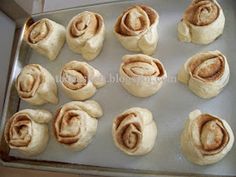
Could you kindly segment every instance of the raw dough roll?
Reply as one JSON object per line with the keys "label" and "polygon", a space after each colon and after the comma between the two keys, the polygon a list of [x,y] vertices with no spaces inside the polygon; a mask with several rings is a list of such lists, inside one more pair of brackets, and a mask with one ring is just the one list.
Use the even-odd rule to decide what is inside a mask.
{"label": "raw dough roll", "polygon": [[121,83],[124,88],[130,93],[135,96],[140,97],[147,97],[152,95],[156,93],[161,87],[163,83],[163,81],[167,76],[167,74],[163,65],[159,60],[143,54],[135,54],[133,55],[125,55],[122,60],[123,60],[122,64],[120,66],[120,71]]}
{"label": "raw dough roll", "polygon": [[24,67],[18,76],[16,80],[15,84],[19,97],[23,100],[31,104],[36,105],[41,105],[47,103],[57,104],[58,103],[57,92],[57,86],[55,81],[53,77],[46,69],[41,66],[37,64],[29,64]]}
{"label": "raw dough roll", "polygon": [[56,58],[64,44],[65,40],[65,27],[49,19],[45,18],[42,19],[32,24],[26,31],[24,36],[24,40],[35,50],[42,55],[46,57],[50,60],[52,60],[56,59]]}
{"label": "raw dough roll", "polygon": [[152,114],[149,110],[137,107],[133,107],[125,111],[120,115],[115,118],[113,122],[112,133],[115,144],[120,150],[129,155],[144,155],[151,151],[153,149],[155,142],[157,134],[157,128],[152,116]]}
{"label": "raw dough roll", "polygon": [[187,85],[193,92],[194,93],[200,97],[205,98],[211,98],[217,95],[221,92],[228,82],[229,80],[230,72],[227,60],[226,58],[221,52],[217,51],[207,51],[209,52],[205,52],[199,53],[189,58],[185,63],[180,70],[178,74],[178,80],[183,83]]}
{"label": "raw dough roll", "polygon": [[89,100],[84,102],[74,101],[65,104],[60,108],[58,110],[54,119],[53,128],[55,136],[58,142],[64,145],[64,146],[76,151],[79,151],[83,149],[91,142],[93,137],[96,133],[98,121],[97,118],[101,117],[103,114],[102,109],[98,103],[92,100]]}
{"label": "raw dough roll", "polygon": [[36,155],[42,152],[46,147],[49,139],[48,124],[49,122],[52,118],[52,114],[45,110],[41,110],[25,109],[16,113],[9,119],[8,120],[6,124],[4,133],[5,139],[10,148],[18,150],[24,154],[30,156]]}
{"label": "raw dough roll", "polygon": [[102,49],[105,35],[105,27],[103,18],[100,14],[92,12],[86,11],[84,11],[71,19],[67,27],[66,36],[67,42],[69,47],[73,52],[81,54],[86,60],[92,60],[96,58],[98,56]]}
{"label": "raw dough roll", "polygon": [[181,148],[183,153],[187,159],[196,164],[203,165],[212,164],[217,162],[221,160],[231,149],[233,145],[234,141],[234,136],[232,131],[228,123],[224,120],[217,117],[213,115],[207,114],[202,114],[200,110],[195,110],[189,114],[189,118],[185,124],[185,126],[181,136]]}
{"label": "raw dough roll", "polygon": [[98,88],[103,87],[106,83],[106,81],[103,75],[96,69],[90,65],[85,62],[73,61],[72,61],[65,64],[61,71],[61,83],[62,87],[65,92],[71,99],[78,100],[84,100],[89,98],[93,96]]}
{"label": "raw dough roll", "polygon": [[183,18],[178,24],[178,34],[179,40],[186,42],[191,42],[199,44],[208,44],[212,42],[219,36],[223,33],[225,21],[225,19],[223,11],[221,7],[217,2],[216,0],[193,0],[189,7],[186,10],[183,16]]}
{"label": "raw dough roll", "polygon": [[157,24],[158,26],[159,20],[159,16],[157,12],[152,8],[148,6],[142,5],[138,5],[131,7],[122,13],[118,18],[114,28],[114,32],[117,38],[123,46],[127,49],[131,51],[141,52],[148,55],[152,55],[155,51],[157,45],[158,39]]}

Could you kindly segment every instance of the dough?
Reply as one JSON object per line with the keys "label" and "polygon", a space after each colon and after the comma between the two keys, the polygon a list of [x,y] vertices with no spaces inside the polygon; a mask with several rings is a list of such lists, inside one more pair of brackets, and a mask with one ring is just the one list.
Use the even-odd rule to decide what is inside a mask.
{"label": "dough", "polygon": [[92,100],[90,100],[83,102],[77,101],[73,101],[65,104],[60,108],[58,109],[54,119],[53,126],[54,134],[58,142],[62,144],[66,147],[72,150],[76,151],[80,151],[86,147],[92,140],[96,133],[98,121],[97,119],[103,115],[103,112],[101,106],[96,102]]}
{"label": "dough", "polygon": [[229,125],[226,121],[215,116],[210,114],[204,113],[204,114],[199,110],[195,110],[189,114],[189,117],[186,123],[183,131],[181,137],[181,149],[186,158],[192,162],[199,165],[206,165],[215,163],[221,160],[231,149],[233,145],[234,141],[234,136],[232,130]]}
{"label": "dough", "polygon": [[93,96],[96,92],[98,88],[103,87],[106,83],[106,81],[103,75],[96,69],[90,65],[85,62],[73,61],[72,61],[65,64],[61,71],[61,83],[62,87],[65,92],[71,99],[76,100],[84,100],[89,98]]}
{"label": "dough", "polygon": [[114,28],[114,32],[117,38],[120,42],[122,46],[131,51],[140,52],[145,53],[143,54],[151,55],[154,53],[157,46],[158,38],[157,26],[159,22],[159,16],[157,12],[152,8],[148,6],[144,5],[137,5],[129,8],[120,15],[117,20]]}
{"label": "dough", "polygon": [[178,74],[178,80],[183,83],[187,85],[190,89],[194,93],[200,97],[205,99],[214,97],[220,93],[227,84],[229,80],[230,74],[230,72],[227,60],[225,56],[219,51],[207,51],[209,52],[205,52],[199,53],[189,58],[181,68]]}
{"label": "dough", "polygon": [[113,139],[115,143],[115,144],[120,150],[129,155],[144,155],[151,151],[153,149],[155,142],[157,134],[157,129],[156,124],[153,119],[152,114],[149,110],[142,108],[137,107],[133,107],[125,111],[114,119],[113,121],[112,132]]}
{"label": "dough", "polygon": [[55,60],[58,55],[65,42],[65,35],[66,37],[65,27],[49,19],[45,18],[42,19],[34,23],[25,31],[24,40],[36,51],[50,60]]}
{"label": "dough", "polygon": [[58,103],[57,92],[57,86],[55,81],[52,75],[44,68],[41,65],[37,64],[29,64],[24,67],[18,76],[16,80],[15,84],[19,97],[23,100],[31,104],[36,105],[41,105],[47,103],[57,104]]}
{"label": "dough", "polygon": [[49,122],[52,118],[52,114],[49,112],[45,110],[29,109],[25,109],[16,113],[9,119],[8,120],[6,124],[4,133],[5,139],[10,148],[18,150],[24,154],[30,156],[32,156],[40,154],[46,147],[48,143],[49,138],[48,125]]}
{"label": "dough", "polygon": [[105,27],[103,18],[100,14],[92,12],[86,11],[85,11],[81,13],[72,18],[67,27],[66,33],[66,37],[68,45],[71,50],[76,53],[82,54],[83,58],[87,60],[92,60],[96,58],[98,56],[102,49],[105,36]]}
{"label": "dough", "polygon": [[122,58],[122,62],[120,66],[120,80],[123,87],[130,93],[135,96],[140,97],[147,97],[152,95],[156,93],[161,87],[163,83],[163,80],[167,78],[167,74],[163,65],[159,60],[143,54],[135,54],[133,55],[126,55]]}
{"label": "dough", "polygon": [[188,7],[184,13],[183,17],[179,23],[178,24],[178,36],[180,41],[188,42],[192,42],[198,44],[208,44],[212,42],[223,33],[225,22],[225,17],[223,11],[221,7],[216,0],[193,0],[189,7]]}

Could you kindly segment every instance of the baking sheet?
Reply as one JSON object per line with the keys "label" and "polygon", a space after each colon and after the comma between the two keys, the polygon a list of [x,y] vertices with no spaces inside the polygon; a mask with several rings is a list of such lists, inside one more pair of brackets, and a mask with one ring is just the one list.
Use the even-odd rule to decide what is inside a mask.
{"label": "baking sheet", "polygon": [[8,69],[10,64],[11,50],[15,33],[16,24],[7,16],[0,10],[0,27],[2,35],[1,34],[0,49],[0,55],[1,61],[0,72],[0,78],[1,82],[0,89],[0,115],[2,115],[2,113],[4,102],[4,97],[6,89],[8,76]]}
{"label": "baking sheet", "polygon": [[[99,121],[97,133],[92,142],[87,148],[80,152],[72,152],[56,142],[53,135],[52,136],[45,152],[36,157],[31,157],[30,159],[64,162],[98,166],[130,169],[151,170],[155,172],[163,172],[224,175],[236,175],[236,148],[234,145],[231,151],[223,160],[216,164],[208,166],[200,166],[194,165],[186,160],[180,151],[180,134],[188,114],[195,109],[200,109],[204,112],[208,112],[219,116],[225,119],[231,126],[234,132],[236,132],[236,109],[234,108],[236,104],[236,84],[234,81],[236,77],[236,62],[235,55],[236,47],[235,43],[236,37],[236,17],[235,8],[236,2],[232,0],[223,1],[219,1],[223,8],[226,18],[226,23],[224,33],[222,36],[210,45],[197,45],[186,43],[182,43],[177,40],[177,23],[180,19],[184,10],[191,1],[185,0],[158,0],[150,0],[146,1],[135,1],[100,5],[61,11],[35,16],[35,20],[47,17],[66,26],[70,19],[75,15],[85,10],[95,11],[99,13],[104,17],[106,28],[106,37],[103,49],[100,55],[93,61],[88,63],[101,71],[107,78],[107,85],[97,91],[96,95],[92,98],[100,103],[104,111],[104,115]],[[159,92],[155,95],[148,98],[137,98],[127,93],[117,81],[118,71],[121,61],[123,55],[132,53],[122,47],[113,34],[112,30],[117,17],[128,7],[137,3],[144,3],[156,9],[160,16],[160,22],[158,28],[159,35],[160,37],[157,50],[153,56],[161,60],[167,70],[168,78]],[[198,52],[212,50],[219,50],[227,56],[231,71],[230,82],[219,96],[210,100],[203,100],[196,96],[185,86],[176,81],[176,74],[181,66],[187,58]],[[158,135],[156,143],[153,150],[148,155],[137,157],[131,157],[124,154],[116,148],[113,142],[111,134],[112,121],[114,117],[126,109],[135,106],[143,107],[148,109],[152,112],[158,128]],[[29,63],[37,63],[48,69],[58,79],[62,65],[72,60],[84,61],[81,56],[70,51],[66,43],[56,61],[50,61],[29,49]],[[70,101],[65,95],[61,89],[58,82],[60,103],[57,105],[48,105],[34,107],[23,101],[20,102],[20,109],[27,108],[44,108],[49,110],[54,113],[62,104]],[[11,149],[10,154],[12,156],[25,158],[26,157]]]}

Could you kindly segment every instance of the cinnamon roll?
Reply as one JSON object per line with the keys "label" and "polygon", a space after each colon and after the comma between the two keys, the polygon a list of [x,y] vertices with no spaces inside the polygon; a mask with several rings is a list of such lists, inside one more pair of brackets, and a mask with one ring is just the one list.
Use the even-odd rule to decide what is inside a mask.
{"label": "cinnamon roll", "polygon": [[148,55],[152,55],[154,52],[156,48],[158,40],[157,26],[159,22],[159,16],[157,12],[152,8],[148,6],[144,5],[135,5],[137,6],[130,7],[119,16],[115,25],[114,30],[115,35],[122,45],[122,46],[131,51],[141,52]]}
{"label": "cinnamon roll", "polygon": [[71,99],[78,100],[84,100],[89,98],[93,96],[98,88],[103,87],[106,83],[104,76],[96,69],[90,65],[85,62],[73,61],[72,61],[65,64],[61,71],[61,83],[62,87],[65,92]]}
{"label": "cinnamon roll", "polygon": [[84,102],[74,101],[65,104],[60,108],[58,110],[54,119],[53,126],[54,134],[56,138],[57,141],[72,150],[79,151],[85,148],[92,140],[92,139],[96,133],[98,121],[97,119],[103,115],[102,109],[98,103],[92,100],[89,100]]}
{"label": "cinnamon roll", "polygon": [[113,141],[114,139],[115,144],[120,150],[129,155],[144,155],[151,151],[153,149],[155,142],[157,134],[157,128],[155,123],[153,119],[152,113],[148,110],[143,108],[135,107],[134,107],[125,111],[114,119],[112,129]]}
{"label": "cinnamon roll", "polygon": [[181,136],[181,148],[183,153],[187,159],[196,164],[201,165],[206,165],[215,163],[221,160],[231,149],[233,145],[234,141],[234,136],[232,131],[229,125],[226,121],[215,116],[210,114],[204,113],[204,114],[199,110],[195,110],[189,114],[189,118],[185,124],[185,126]]}
{"label": "cinnamon roll", "polygon": [[31,104],[36,105],[41,105],[47,103],[57,104],[58,103],[57,92],[57,86],[55,81],[52,75],[44,68],[38,64],[29,64],[24,67],[18,76],[16,80],[15,84],[19,97],[23,100]]}
{"label": "cinnamon roll", "polygon": [[103,18],[100,14],[92,12],[86,11],[84,11],[71,19],[67,27],[66,35],[66,39],[69,47],[73,52],[81,54],[86,60],[92,60],[96,58],[98,56],[102,49],[105,35],[105,27]]}
{"label": "cinnamon roll", "polygon": [[52,114],[45,110],[41,110],[25,109],[16,113],[9,119],[7,121],[4,132],[5,140],[11,149],[15,149],[18,150],[24,154],[30,156],[38,155],[40,153],[46,148],[49,139],[48,124],[49,122],[52,118]]}
{"label": "cinnamon roll", "polygon": [[221,7],[216,0],[193,0],[189,7],[188,7],[184,13],[182,20],[178,23],[178,36],[180,40],[180,41],[197,43],[198,44],[208,44],[212,42],[219,36],[223,33],[225,21],[225,17],[223,11]]}
{"label": "cinnamon roll", "polygon": [[50,60],[54,60],[56,58],[64,44],[65,40],[65,27],[49,19],[45,18],[42,19],[34,23],[27,29],[26,30],[24,36],[24,40],[36,51]]}
{"label": "cinnamon roll", "polygon": [[122,58],[123,62],[120,66],[120,71],[121,83],[124,88],[130,93],[135,96],[140,97],[147,97],[152,95],[156,93],[161,87],[163,83],[163,81],[167,76],[166,70],[165,69],[163,65],[159,60],[143,54],[135,54],[133,55],[126,55]]}
{"label": "cinnamon roll", "polygon": [[207,52],[199,53],[189,58],[185,63],[180,70],[178,74],[178,80],[183,83],[187,85],[192,91],[194,93],[200,97],[205,98],[211,98],[219,94],[227,84],[229,80],[230,72],[227,60],[225,56],[219,51],[209,51]]}

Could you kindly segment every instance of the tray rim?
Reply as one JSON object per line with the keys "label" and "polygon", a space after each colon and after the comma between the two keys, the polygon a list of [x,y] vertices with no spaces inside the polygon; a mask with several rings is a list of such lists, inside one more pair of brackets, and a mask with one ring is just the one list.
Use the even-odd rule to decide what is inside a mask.
{"label": "tray rim", "polygon": [[[14,80],[15,72],[17,65],[21,48],[23,42],[24,32],[27,27],[33,20],[33,18],[39,18],[40,16],[49,15],[62,12],[71,11],[82,8],[91,7],[102,5],[113,4],[118,4],[126,2],[137,2],[134,0],[112,0],[108,2],[97,3],[79,6],[62,9],[40,13],[33,14],[25,20],[22,26],[16,29],[13,45],[17,47],[12,47],[11,59],[12,61],[9,68],[10,69],[8,77],[9,78],[6,89],[5,93],[3,110],[1,119],[0,120],[0,165],[8,167],[21,168],[35,170],[49,171],[56,172],[68,173],[79,174],[96,175],[101,176],[117,176],[124,177],[122,176],[133,177],[133,176],[140,177],[163,176],[207,176],[204,174],[194,173],[184,173],[174,172],[160,171],[132,169],[119,168],[105,167],[98,166],[77,164],[53,161],[33,160],[21,158],[17,158],[13,156],[7,156],[3,155],[2,148],[2,143],[6,143],[3,137],[3,133],[8,113],[8,111],[12,89],[12,86],[14,86]],[[210,177],[225,177],[220,175],[206,175]],[[18,106],[19,106],[20,97],[18,98]],[[17,111],[19,109],[17,106]]]}

